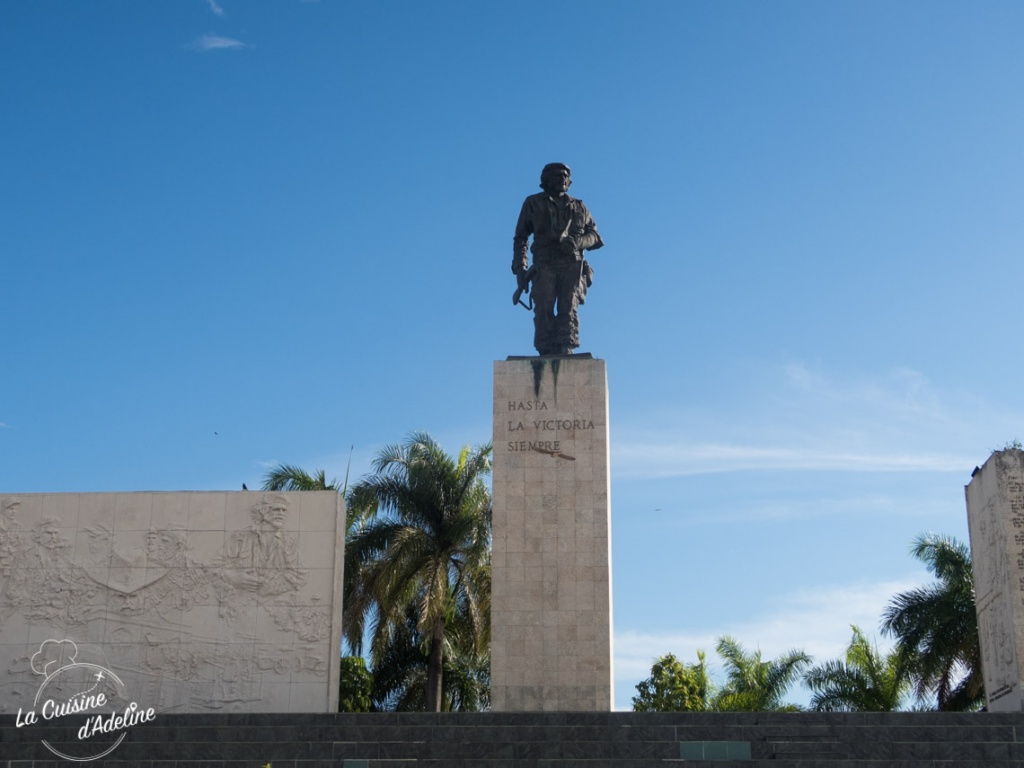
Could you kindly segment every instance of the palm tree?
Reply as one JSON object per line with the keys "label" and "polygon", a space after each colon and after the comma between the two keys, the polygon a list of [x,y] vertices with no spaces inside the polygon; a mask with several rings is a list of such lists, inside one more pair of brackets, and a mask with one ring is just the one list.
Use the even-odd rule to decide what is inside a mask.
{"label": "palm tree", "polygon": [[281,464],[267,471],[264,477],[263,491],[315,491],[332,490],[343,491],[338,487],[336,478],[327,483],[324,469],[318,470],[314,476],[294,465]]}
{"label": "palm tree", "polygon": [[725,684],[713,699],[711,709],[721,711],[800,711],[800,706],[783,702],[783,698],[789,688],[798,678],[802,670],[810,664],[811,658],[802,651],[794,649],[775,660],[762,661],[760,650],[748,654],[733,637],[723,636],[717,640],[716,652],[724,659],[727,679]]}
{"label": "palm tree", "polygon": [[[407,607],[405,624],[393,628],[390,644],[374,657],[372,695],[374,711],[423,711],[426,707],[429,657],[422,652],[424,639],[417,627],[417,611],[414,603]],[[469,619],[465,613],[459,613],[447,628],[443,656],[442,711],[481,711],[489,707],[490,698],[489,655],[479,653],[473,637],[466,638],[457,629]]]}
{"label": "palm tree", "polygon": [[373,462],[374,473],[354,486],[351,493],[352,508],[367,515],[366,522],[351,535],[346,555],[358,564],[359,574],[345,611],[346,638],[353,648],[360,649],[367,620],[372,633],[371,650],[376,670],[407,628],[407,610],[413,606],[417,641],[427,656],[425,707],[431,711],[442,711],[446,629],[461,612],[475,654],[484,655],[489,639],[491,498],[482,478],[490,469],[491,447],[463,448],[457,460],[448,455],[428,434],[415,432],[403,444],[385,447]]}
{"label": "palm tree", "polygon": [[912,692],[913,684],[912,671],[907,654],[898,648],[883,656],[875,644],[870,643],[857,626],[852,626],[853,635],[843,660],[835,659],[810,669],[803,680],[813,692],[810,703],[811,709],[818,711],[899,711]]}
{"label": "palm tree", "polygon": [[972,565],[968,547],[952,537],[929,534],[914,539],[911,554],[926,565],[939,582],[896,595],[884,611],[882,628],[884,632],[896,638],[898,646],[909,656],[917,681],[917,695],[922,698],[934,691],[938,710],[968,711],[979,708],[983,704],[984,694],[976,611],[974,602]]}

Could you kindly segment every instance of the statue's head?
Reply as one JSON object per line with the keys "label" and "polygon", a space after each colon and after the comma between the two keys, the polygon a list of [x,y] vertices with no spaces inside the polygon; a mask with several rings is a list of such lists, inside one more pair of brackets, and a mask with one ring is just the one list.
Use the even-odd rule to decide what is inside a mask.
{"label": "statue's head", "polygon": [[562,163],[549,163],[542,168],[540,186],[546,192],[550,194],[560,194],[566,192],[571,185],[571,171],[569,167]]}

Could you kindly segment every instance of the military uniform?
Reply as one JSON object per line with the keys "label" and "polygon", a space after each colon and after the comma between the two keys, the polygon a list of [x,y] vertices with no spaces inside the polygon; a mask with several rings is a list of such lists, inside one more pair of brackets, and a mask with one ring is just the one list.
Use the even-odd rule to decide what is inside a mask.
{"label": "military uniform", "polygon": [[583,258],[584,250],[596,250],[604,245],[593,219],[583,202],[566,194],[555,196],[542,192],[528,197],[523,204],[514,234],[512,272],[518,276],[526,273],[528,266],[527,245],[532,234],[533,242],[530,248],[536,268],[531,290],[534,305],[535,347],[540,355],[570,354],[579,344],[578,304],[582,302],[591,273]]}

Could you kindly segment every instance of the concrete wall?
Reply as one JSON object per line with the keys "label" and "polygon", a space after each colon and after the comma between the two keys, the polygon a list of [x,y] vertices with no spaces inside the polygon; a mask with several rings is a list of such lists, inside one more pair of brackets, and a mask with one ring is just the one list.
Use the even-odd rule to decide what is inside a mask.
{"label": "concrete wall", "polygon": [[99,688],[114,702],[122,698],[159,712],[329,712],[337,710],[345,504],[337,493],[184,493],[0,494],[0,712],[14,712],[31,704],[43,684],[49,696],[59,686],[81,687],[92,668],[106,670]]}

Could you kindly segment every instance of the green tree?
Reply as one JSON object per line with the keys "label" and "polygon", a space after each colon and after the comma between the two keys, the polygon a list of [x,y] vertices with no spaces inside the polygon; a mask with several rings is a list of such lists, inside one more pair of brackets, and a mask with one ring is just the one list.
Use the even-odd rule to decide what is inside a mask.
{"label": "green tree", "polygon": [[916,678],[916,692],[921,699],[934,693],[938,710],[967,711],[978,709],[984,702],[984,694],[976,611],[974,602],[972,565],[968,547],[952,537],[929,534],[915,538],[910,553],[923,563],[936,578],[937,582],[895,596],[884,611],[882,628],[884,632],[896,638],[897,645],[908,657]]}
{"label": "green tree", "polygon": [[908,655],[898,648],[883,656],[875,644],[871,643],[857,626],[852,626],[853,636],[843,659],[834,659],[807,671],[803,680],[813,693],[810,703],[811,709],[818,711],[898,711],[912,698],[914,683],[912,671]]}
{"label": "green tree", "polygon": [[[364,626],[370,628],[374,670],[383,669],[388,653],[396,653],[411,642],[427,656],[424,708],[440,712],[443,706],[443,689],[446,630],[461,614],[462,634],[472,636],[472,643],[460,647],[472,656],[485,657],[489,641],[491,500],[483,478],[490,470],[491,447],[464,448],[454,460],[427,434],[415,432],[403,444],[385,447],[373,461],[373,474],[357,483],[350,494],[351,505],[367,521],[351,534],[346,552],[359,570],[346,607],[346,637],[352,648],[361,649]],[[414,610],[415,632],[409,632],[407,611]]]}
{"label": "green tree", "polygon": [[732,637],[724,636],[718,639],[716,650],[723,659],[726,673],[726,683],[714,696],[711,709],[721,711],[799,711],[801,707],[782,701],[790,686],[799,679],[801,672],[811,663],[811,658],[801,650],[792,650],[777,659],[763,662],[760,650],[749,653]]}
{"label": "green tree", "polygon": [[339,712],[366,712],[371,711],[373,686],[373,677],[367,669],[363,658],[356,656],[342,656],[340,667],[339,696]]}
{"label": "green tree", "polygon": [[672,653],[659,657],[652,666],[650,677],[640,682],[636,687],[638,694],[632,698],[634,711],[647,712],[667,712],[704,711],[709,708],[709,699],[712,688],[705,661],[704,651],[697,650],[698,662],[694,664],[685,664],[677,659]]}

